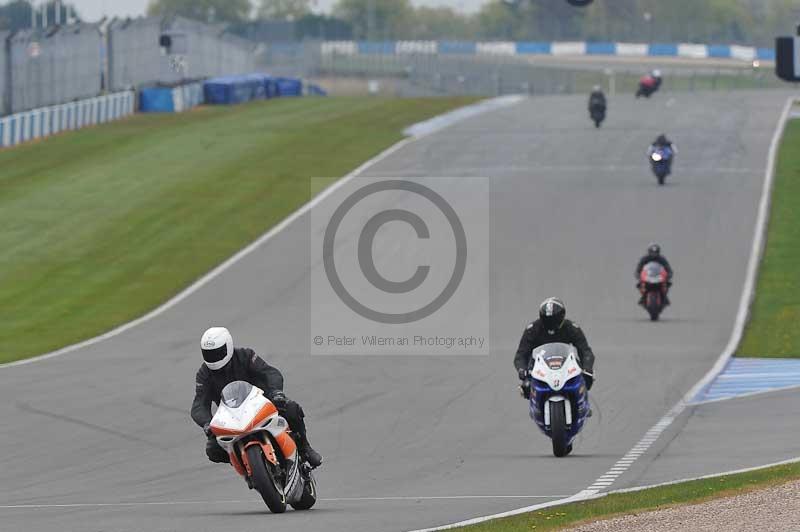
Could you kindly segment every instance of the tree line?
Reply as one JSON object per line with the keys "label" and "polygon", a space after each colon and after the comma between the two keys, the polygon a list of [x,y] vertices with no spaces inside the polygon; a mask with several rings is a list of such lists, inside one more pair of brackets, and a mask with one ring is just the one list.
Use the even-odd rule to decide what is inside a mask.
{"label": "tree line", "polygon": [[[565,40],[665,42],[734,43],[771,46],[777,34],[793,34],[796,21],[800,23],[800,3],[796,0],[597,0],[587,8],[576,8],[560,0],[488,0],[477,13],[467,15],[446,7],[414,7],[409,0],[338,0],[333,9],[333,17],[349,25],[353,39],[380,40],[433,40],[437,39],[550,41]],[[311,0],[214,0],[151,0],[150,13],[176,12],[201,19],[211,11],[220,21],[239,22],[248,18],[303,20],[311,15]]]}
{"label": "tree line", "polygon": [[[476,14],[464,14],[447,7],[414,7],[409,0],[337,0],[330,16],[312,13],[313,0],[150,0],[148,15],[175,14],[211,23],[227,23],[239,27],[265,20],[293,21],[300,30],[296,37],[379,40],[506,40],[529,41],[574,40],[605,41],[731,43],[772,46],[775,36],[793,34],[800,17],[800,2],[796,0],[597,0],[586,8],[575,8],[561,0],[487,0]],[[31,26],[31,3],[27,0],[14,0],[0,6],[0,29],[17,30]],[[48,5],[48,20],[53,21],[55,8],[52,0]],[[69,4],[63,1],[65,11]]]}

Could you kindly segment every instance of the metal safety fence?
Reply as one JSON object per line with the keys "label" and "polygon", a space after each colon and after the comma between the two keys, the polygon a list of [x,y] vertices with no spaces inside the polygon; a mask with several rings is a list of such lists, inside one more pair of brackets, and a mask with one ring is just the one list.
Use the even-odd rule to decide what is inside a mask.
{"label": "metal safety fence", "polygon": [[6,112],[10,113],[99,95],[102,83],[101,34],[98,26],[90,24],[77,24],[61,28],[20,31],[9,36],[6,40],[7,81],[6,86]]}
{"label": "metal safety fence", "polygon": [[[108,33],[108,48],[110,89],[115,90],[155,83],[178,83],[184,80],[243,73],[253,71],[255,64],[255,46],[248,41],[220,31],[217,27],[178,17],[163,18],[145,18],[116,21],[110,25]],[[161,45],[161,38],[169,37],[169,49]]]}
{"label": "metal safety fence", "polygon": [[[208,77],[252,72],[255,67],[255,46],[248,41],[224,32],[222,28],[176,17],[115,20],[107,24],[78,24],[19,31],[15,33],[0,32],[0,115],[7,115],[153,84],[175,84]],[[171,46],[165,46],[164,36],[170,37]]]}

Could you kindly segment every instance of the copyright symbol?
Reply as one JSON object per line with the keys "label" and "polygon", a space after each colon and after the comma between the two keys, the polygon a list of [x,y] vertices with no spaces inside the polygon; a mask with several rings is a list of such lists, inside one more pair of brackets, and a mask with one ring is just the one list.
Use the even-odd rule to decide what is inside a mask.
{"label": "copyright symbol", "polygon": [[315,336],[313,339],[313,341],[316,346],[320,346],[322,345],[324,340],[322,336]]}
{"label": "copyright symbol", "polygon": [[[323,240],[323,262],[327,278],[333,290],[346,306],[361,316],[376,322],[390,324],[405,324],[421,320],[437,311],[454,295],[465,273],[467,254],[467,243],[464,228],[454,209],[439,193],[419,183],[402,180],[387,180],[369,184],[357,190],[345,199],[334,212],[326,228]],[[431,202],[441,211],[451,227],[455,241],[456,255],[454,268],[451,277],[442,291],[427,304],[411,312],[389,313],[378,311],[361,303],[345,288],[337,271],[334,259],[334,247],[337,230],[348,212],[359,202],[373,194],[386,191],[404,191],[419,195]],[[430,238],[428,227],[418,215],[403,209],[389,209],[372,216],[364,226],[358,240],[358,263],[365,278],[377,289],[390,294],[408,293],[419,287],[426,280],[431,266],[419,265],[412,276],[404,281],[392,281],[382,277],[377,270],[372,252],[374,239],[380,228],[389,222],[400,221],[409,224],[420,239]]]}

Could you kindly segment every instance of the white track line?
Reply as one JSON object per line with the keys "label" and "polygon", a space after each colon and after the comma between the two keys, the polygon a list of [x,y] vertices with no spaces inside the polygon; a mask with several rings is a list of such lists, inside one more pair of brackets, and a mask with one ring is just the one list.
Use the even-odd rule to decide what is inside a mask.
{"label": "white track line", "polygon": [[691,400],[722,371],[738,345],[741,339],[753,296],[757,272],[763,248],[770,203],[778,148],[794,100],[791,96],[785,104],[771,141],[762,190],[747,273],[732,334],[724,350],[714,365],[670,411],[655,424],[635,446],[606,473],[586,489],[568,498],[501,513],[479,517],[457,523],[413,531],[411,532],[435,532],[484,522],[578,501],[597,498],[606,495],[600,491],[608,487],[636,461],[660,436],[687,407],[691,405]]}
{"label": "white track line", "polygon": [[[227,504],[244,504],[258,502],[254,499],[243,499],[239,500],[187,501],[160,501],[85,503],[65,503],[0,505],[0,509],[30,509],[67,508],[91,508],[116,507],[194,505]],[[369,497],[321,498],[317,502],[392,502],[397,501],[401,502],[439,500],[513,499],[564,499],[567,495],[462,495],[458,496],[403,496]]]}
{"label": "white track line", "polygon": [[[713,367],[706,374],[659,422],[654,425],[626,456],[642,456],[661,435],[687,407],[693,405],[693,400],[724,368],[740,343],[747,320],[750,306],[754,295],[758,269],[763,251],[778,149],[781,138],[795,98],[789,98],[786,102],[771,141],[752,245],[745,282],[740,300],[734,328],[727,345]],[[636,462],[627,460],[617,462],[609,471],[581,493],[592,496],[608,486],[607,479],[611,477],[615,480]]]}
{"label": "white track line", "polygon": [[[0,369],[21,366],[53,358],[93,345],[118,335],[164,313],[188,297],[245,257],[270,240],[337,190],[365,171],[406,146],[431,134],[435,133],[460,121],[490,111],[517,104],[525,98],[518,96],[514,97],[506,96],[482,101],[434,118],[437,122],[435,128],[421,128],[417,134],[400,141],[360,166],[325,189],[266,233],[196,281],[171,299],[143,316],[96,337],[39,356],[0,365]],[[414,125],[407,129],[413,131]]]}

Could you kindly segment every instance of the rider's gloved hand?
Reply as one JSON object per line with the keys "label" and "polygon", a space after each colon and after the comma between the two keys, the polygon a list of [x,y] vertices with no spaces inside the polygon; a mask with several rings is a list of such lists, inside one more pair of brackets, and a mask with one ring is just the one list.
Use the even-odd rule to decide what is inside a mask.
{"label": "rider's gloved hand", "polygon": [[287,399],[285,395],[282,391],[276,391],[271,394],[270,399],[275,406],[280,410],[284,409],[287,403]]}
{"label": "rider's gloved hand", "polygon": [[519,390],[522,397],[526,399],[530,399],[531,388],[531,384],[529,379],[527,370],[523,368],[518,368],[518,376],[520,380]]}
{"label": "rider's gloved hand", "polygon": [[531,393],[531,384],[529,380],[521,381],[519,387],[520,395],[526,399],[530,399]]}
{"label": "rider's gloved hand", "polygon": [[589,372],[585,371],[583,372],[584,382],[585,380],[587,390],[589,390],[592,388],[594,380],[594,374]]}
{"label": "rider's gloved hand", "polygon": [[214,436],[214,435],[210,427],[210,423],[206,423],[203,427],[203,430],[206,436],[210,438]]}

